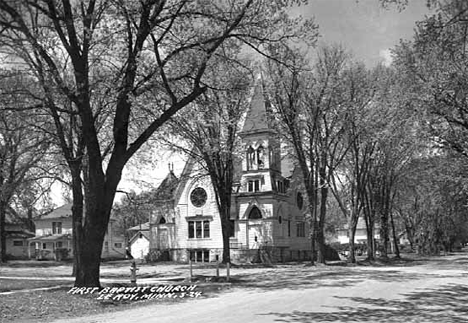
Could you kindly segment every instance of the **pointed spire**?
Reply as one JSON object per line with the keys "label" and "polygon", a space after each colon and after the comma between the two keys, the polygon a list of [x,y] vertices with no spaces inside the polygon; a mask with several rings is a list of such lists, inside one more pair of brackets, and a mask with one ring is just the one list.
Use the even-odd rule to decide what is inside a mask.
{"label": "pointed spire", "polygon": [[249,109],[247,113],[243,128],[241,133],[249,133],[258,132],[269,131],[271,130],[269,121],[270,117],[267,108],[267,103],[264,92],[263,81],[262,75],[260,74],[255,82],[254,92],[251,101]]}

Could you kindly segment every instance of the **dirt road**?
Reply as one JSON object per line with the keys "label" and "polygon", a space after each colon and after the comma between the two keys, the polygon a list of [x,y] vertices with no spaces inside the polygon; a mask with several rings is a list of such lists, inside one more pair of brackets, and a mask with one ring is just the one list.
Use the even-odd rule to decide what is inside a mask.
{"label": "dirt road", "polygon": [[468,254],[457,254],[431,260],[427,262],[415,262],[389,267],[323,267],[319,269],[305,266],[280,266],[276,268],[266,269],[262,272],[233,274],[240,282],[229,291],[210,298],[187,299],[183,302],[170,305],[150,305],[129,310],[81,318],[61,320],[55,322],[86,322],[90,323],[111,322],[119,323],[136,322],[188,322],[192,323],[219,322],[225,323],[236,322],[434,322],[468,322]]}

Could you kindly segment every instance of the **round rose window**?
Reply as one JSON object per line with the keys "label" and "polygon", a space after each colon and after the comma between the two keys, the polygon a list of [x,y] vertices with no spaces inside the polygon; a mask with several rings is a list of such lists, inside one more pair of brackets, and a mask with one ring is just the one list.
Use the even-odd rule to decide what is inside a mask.
{"label": "round rose window", "polygon": [[207,198],[207,194],[205,190],[203,188],[199,187],[196,187],[191,193],[190,198],[191,202],[195,207],[199,207],[203,206],[206,202]]}

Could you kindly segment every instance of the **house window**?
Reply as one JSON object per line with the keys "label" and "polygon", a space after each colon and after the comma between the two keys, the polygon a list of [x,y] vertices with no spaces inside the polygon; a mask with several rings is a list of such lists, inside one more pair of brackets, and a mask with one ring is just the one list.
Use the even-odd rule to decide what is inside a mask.
{"label": "house window", "polygon": [[189,238],[193,238],[195,237],[194,233],[194,229],[195,223],[194,221],[189,221],[188,224],[188,229],[189,235],[188,233]]}
{"label": "house window", "polygon": [[23,241],[21,240],[14,240],[13,242],[13,246],[23,246]]}
{"label": "house window", "polygon": [[277,188],[279,193],[284,193],[284,186],[282,181],[278,181],[277,184]]}
{"label": "house window", "polygon": [[62,248],[63,246],[63,242],[62,241],[58,241],[56,244],[56,248]]}
{"label": "house window", "polygon": [[203,221],[203,237],[205,238],[209,238],[210,236],[210,225],[209,221]]}
{"label": "house window", "polygon": [[62,222],[52,222],[52,233],[55,234],[62,234]]}
{"label": "house window", "polygon": [[249,214],[248,218],[253,220],[257,219],[261,219],[262,217],[261,211],[257,208],[259,207],[254,206],[251,210]]}
{"label": "house window", "polygon": [[260,191],[260,180],[250,180],[248,183],[248,191],[251,192],[256,192]]}
{"label": "house window", "polygon": [[117,248],[122,248],[122,243],[118,242],[120,243],[114,243],[114,247]]}
{"label": "house window", "polygon": [[42,249],[47,249],[47,244],[46,243],[42,243]]}
{"label": "house window", "polygon": [[196,238],[202,238],[202,223],[201,221],[197,221],[195,222],[196,232]]}
{"label": "house window", "polygon": [[209,250],[204,249],[202,250],[191,250],[190,253],[190,258],[192,261],[199,262],[209,262],[210,258],[209,257]]}
{"label": "house window", "polygon": [[303,222],[298,222],[296,223],[297,233],[297,237],[305,237],[305,223]]}
{"label": "house window", "polygon": [[247,151],[247,170],[250,170],[254,169],[255,161],[255,153],[254,149],[250,146]]}
{"label": "house window", "polygon": [[205,238],[209,238],[210,236],[210,221],[206,220],[203,221],[201,220],[197,221],[188,221],[188,237],[191,238],[198,238],[196,239]]}
{"label": "house window", "polygon": [[287,224],[288,237],[291,237],[291,220],[287,220],[288,226]]}
{"label": "house window", "polygon": [[264,159],[264,150],[263,146],[260,145],[257,150],[257,159],[258,169],[263,169],[265,164]]}

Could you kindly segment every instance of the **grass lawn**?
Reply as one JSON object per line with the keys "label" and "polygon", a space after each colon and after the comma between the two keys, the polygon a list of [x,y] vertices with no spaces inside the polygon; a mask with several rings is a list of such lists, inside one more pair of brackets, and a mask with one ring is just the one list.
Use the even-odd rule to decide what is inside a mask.
{"label": "grass lawn", "polygon": [[5,292],[17,290],[42,288],[57,286],[72,286],[73,282],[69,280],[43,280],[45,279],[39,280],[33,280],[11,279],[0,279],[0,292]]}
{"label": "grass lawn", "polygon": [[[112,311],[124,310],[133,307],[146,305],[150,303],[163,303],[167,304],[171,303],[187,301],[196,297],[210,297],[226,288],[230,286],[226,284],[200,284],[195,291],[200,293],[195,296],[191,296],[172,298],[159,298],[140,300],[128,300],[116,299],[101,300],[98,293],[83,295],[73,295],[69,293],[72,283],[68,280],[65,284],[70,286],[57,289],[49,290],[16,293],[0,295],[0,322],[48,322],[58,319],[71,318]],[[33,281],[37,284],[34,288],[60,285],[58,281]],[[18,282],[18,280],[11,280],[10,290],[19,289],[11,282]],[[121,284],[119,285],[109,285],[103,287],[130,287]],[[25,282],[28,288],[33,288],[29,282]],[[4,281],[8,282],[8,280],[2,280],[0,282],[2,289]],[[19,284],[23,284],[22,280]]]}

